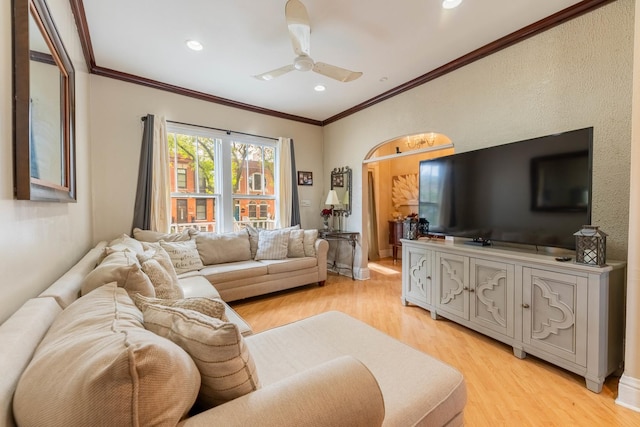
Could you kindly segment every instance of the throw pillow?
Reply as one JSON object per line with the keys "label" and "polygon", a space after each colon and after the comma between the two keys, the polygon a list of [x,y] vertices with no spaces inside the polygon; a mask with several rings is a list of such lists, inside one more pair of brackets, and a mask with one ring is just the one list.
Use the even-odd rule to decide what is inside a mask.
{"label": "throw pillow", "polygon": [[226,233],[219,233],[207,232],[199,233],[196,237],[197,249],[204,265],[212,265],[230,262],[244,261],[249,260],[251,256],[248,232],[244,229],[239,231]]}
{"label": "throw pillow", "polygon": [[261,230],[250,225],[245,226],[248,233],[250,245],[251,259],[254,259],[258,248],[259,233]]}
{"label": "throw pillow", "polygon": [[235,324],[204,315],[195,311],[152,304],[143,309],[145,327],[155,333],[172,341],[189,353],[199,369],[202,380],[197,403],[204,408],[213,407],[254,391],[260,387],[254,362],[243,338]]}
{"label": "throw pillow", "polygon": [[318,230],[313,229],[311,230],[304,230],[304,234],[303,243],[305,256],[310,257],[316,257],[315,243],[318,237]]}
{"label": "throw pillow", "polygon": [[135,293],[139,293],[146,296],[156,296],[153,284],[148,276],[142,271],[134,253],[128,250],[122,251],[109,250],[107,247],[106,252],[108,254],[100,264],[85,276],[81,285],[81,295],[85,295],[107,283],[116,282],[118,286],[123,288],[128,292]]}
{"label": "throw pillow", "polygon": [[141,242],[125,234],[111,241],[106,247],[116,250],[124,250],[128,249],[137,254],[143,252],[143,247]]}
{"label": "throw pillow", "polygon": [[229,321],[225,313],[226,308],[224,303],[220,298],[200,297],[192,297],[181,299],[164,299],[147,297],[139,294],[131,295],[137,307],[143,310],[147,305],[156,304],[164,306],[193,310],[211,317],[217,318],[224,321]]}
{"label": "throw pillow", "polygon": [[193,235],[197,235],[198,231],[190,228],[186,228],[180,232],[174,233],[165,233],[156,231],[148,230],[143,230],[138,228],[134,228],[133,232],[134,238],[142,242],[159,242],[160,240],[169,241],[184,241],[191,240]]}
{"label": "throw pillow", "polygon": [[195,240],[191,240],[182,242],[166,242],[161,239],[160,245],[168,254],[175,270],[178,275],[189,271],[200,270],[204,266],[197,249]]}
{"label": "throw pillow", "polygon": [[289,238],[291,231],[290,229],[281,229],[277,230],[262,230],[259,235],[258,248],[256,252],[255,260],[259,260],[263,259],[268,260],[272,260],[283,259],[287,257]]}
{"label": "throw pillow", "polygon": [[303,242],[304,236],[304,230],[299,229],[295,229],[290,231],[288,246],[287,257],[291,258],[304,257],[305,255]]}
{"label": "throw pillow", "polygon": [[196,399],[200,385],[200,374],[192,358],[177,345],[145,329],[142,322],[142,314],[124,290],[111,283],[97,289],[68,306],[57,318],[36,350],[32,359],[19,380],[13,398],[13,410],[16,424],[23,426],[92,426],[105,425],[124,426],[177,425],[189,411]]}
{"label": "throw pillow", "polygon": [[155,297],[166,299],[177,299],[185,297],[179,284],[179,280],[169,256],[159,243],[144,243],[143,246],[146,251],[142,254],[138,255],[138,260],[140,261],[142,269],[150,279],[155,291]]}

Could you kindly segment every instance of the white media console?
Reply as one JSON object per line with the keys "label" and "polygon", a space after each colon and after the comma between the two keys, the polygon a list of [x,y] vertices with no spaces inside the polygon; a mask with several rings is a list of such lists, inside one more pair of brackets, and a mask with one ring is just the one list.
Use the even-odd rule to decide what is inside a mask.
{"label": "white media console", "polygon": [[608,261],[604,268],[577,264],[572,260],[563,262],[556,260],[557,255],[542,254],[519,248],[489,246],[485,247],[467,245],[461,242],[421,240],[402,240],[402,302],[406,305],[411,303],[430,311],[432,318],[443,317],[512,346],[515,357],[524,358],[527,353],[583,376],[589,390],[600,393],[606,376],[617,371],[622,372],[625,301],[626,262]]}

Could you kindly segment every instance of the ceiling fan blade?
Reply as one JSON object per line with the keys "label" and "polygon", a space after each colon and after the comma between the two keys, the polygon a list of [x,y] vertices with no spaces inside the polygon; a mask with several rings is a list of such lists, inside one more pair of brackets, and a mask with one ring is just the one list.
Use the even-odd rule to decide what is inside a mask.
{"label": "ceiling fan blade", "polygon": [[360,77],[364,73],[351,71],[343,68],[320,62],[316,62],[312,70],[315,72],[334,79],[343,82],[349,82],[355,80]]}
{"label": "ceiling fan blade", "polygon": [[310,25],[307,11],[304,5],[298,0],[290,0],[286,3],[285,10],[285,15],[294,51],[296,55],[305,55],[310,56]]}
{"label": "ceiling fan blade", "polygon": [[254,78],[265,81],[268,81],[278,77],[284,74],[294,70],[293,63],[268,72],[253,76]]}

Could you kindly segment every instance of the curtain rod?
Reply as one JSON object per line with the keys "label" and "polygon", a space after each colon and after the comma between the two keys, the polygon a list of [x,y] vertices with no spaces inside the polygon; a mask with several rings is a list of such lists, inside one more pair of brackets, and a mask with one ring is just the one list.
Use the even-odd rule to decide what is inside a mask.
{"label": "curtain rod", "polygon": [[[190,126],[202,128],[219,131],[225,132],[229,135],[233,134],[231,133],[242,135],[263,138],[278,141],[278,138],[270,137],[259,135],[230,130],[201,125],[192,124],[188,123],[169,120],[165,120],[169,123],[173,123],[173,124]],[[146,121],[146,115],[140,118],[142,121]]]}

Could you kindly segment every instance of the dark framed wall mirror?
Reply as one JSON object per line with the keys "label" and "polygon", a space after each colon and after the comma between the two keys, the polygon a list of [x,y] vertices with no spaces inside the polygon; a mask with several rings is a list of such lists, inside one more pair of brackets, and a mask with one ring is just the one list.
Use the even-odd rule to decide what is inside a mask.
{"label": "dark framed wall mirror", "polygon": [[352,209],[352,170],[347,166],[334,169],[331,173],[331,190],[335,190],[340,203],[334,209],[334,215],[345,216],[350,216]]}
{"label": "dark framed wall mirror", "polygon": [[45,0],[13,0],[13,81],[14,103],[13,109],[14,141],[14,182],[16,199],[23,200],[76,202],[75,143],[75,78],[73,65],[55,25]]}

